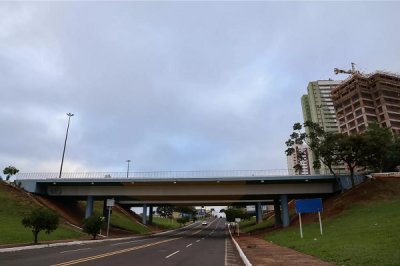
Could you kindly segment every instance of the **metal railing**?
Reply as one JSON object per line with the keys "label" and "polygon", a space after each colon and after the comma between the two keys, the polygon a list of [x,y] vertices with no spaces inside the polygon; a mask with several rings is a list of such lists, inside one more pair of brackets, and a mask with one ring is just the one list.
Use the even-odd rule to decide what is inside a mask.
{"label": "metal railing", "polygon": [[[113,178],[123,179],[130,178],[138,179],[163,178],[169,179],[178,178],[220,178],[243,177],[254,177],[277,176],[288,176],[295,175],[294,170],[282,169],[275,169],[273,170],[213,170],[191,171],[163,171],[141,172],[129,172],[127,176],[127,172],[63,172],[61,178],[70,179],[84,179]],[[34,173],[19,173],[15,176],[17,180],[30,179],[53,179],[58,178],[59,173],[42,173],[36,172]]]}

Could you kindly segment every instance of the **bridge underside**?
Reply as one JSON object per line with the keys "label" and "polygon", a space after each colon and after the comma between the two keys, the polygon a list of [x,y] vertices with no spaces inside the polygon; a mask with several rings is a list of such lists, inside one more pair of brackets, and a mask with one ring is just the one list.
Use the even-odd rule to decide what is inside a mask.
{"label": "bridge underside", "polygon": [[[146,208],[165,204],[201,206],[207,205],[220,206],[241,204],[246,205],[257,205],[257,210],[261,211],[261,205],[274,205],[274,209],[279,212],[275,214],[277,218],[282,216],[282,223],[284,227],[289,225],[288,201],[297,198],[322,197],[337,191],[336,181],[333,177],[325,176],[289,176],[285,177],[268,177],[203,179],[187,178],[163,180],[145,179],[110,179],[106,178],[88,179],[55,179],[20,180],[21,186],[30,192],[55,197],[72,197],[76,199],[84,199],[88,201],[86,215],[91,215],[94,200],[101,200],[113,198],[120,204],[131,206],[144,206],[144,214]],[[258,219],[263,215],[257,214]],[[146,223],[146,216],[142,222]]]}
{"label": "bridge underside", "polygon": [[280,195],[291,195],[297,197],[307,197],[307,195],[321,195],[334,193],[337,189],[334,180],[330,179],[318,179],[304,178],[300,180],[287,180],[283,179],[266,181],[262,180],[230,181],[188,181],[184,182],[168,181],[161,182],[157,181],[115,180],[96,179],[86,180],[49,179],[43,180],[21,180],[21,185],[28,191],[34,193],[51,196],[82,197],[92,196],[96,198],[119,198],[138,202],[143,201],[166,202],[164,201],[179,202],[185,202],[212,201],[221,202],[225,201],[229,202],[259,200],[271,200]]}

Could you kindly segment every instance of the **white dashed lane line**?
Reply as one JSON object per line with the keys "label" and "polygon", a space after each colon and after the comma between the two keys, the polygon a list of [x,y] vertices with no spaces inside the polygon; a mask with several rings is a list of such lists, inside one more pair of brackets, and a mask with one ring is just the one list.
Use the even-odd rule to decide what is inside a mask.
{"label": "white dashed lane line", "polygon": [[82,249],[69,250],[60,252],[60,253],[64,253],[73,252],[85,250],[92,249],[90,248],[80,248]]}
{"label": "white dashed lane line", "polygon": [[189,244],[185,247],[189,247],[193,245],[193,243]]}
{"label": "white dashed lane line", "polygon": [[180,250],[177,251],[165,257],[166,259],[180,252]]}
{"label": "white dashed lane line", "polygon": [[110,245],[110,246],[114,246],[126,244],[131,243],[139,242],[148,240],[150,239],[143,239],[139,240],[136,240],[124,242],[115,243]]}

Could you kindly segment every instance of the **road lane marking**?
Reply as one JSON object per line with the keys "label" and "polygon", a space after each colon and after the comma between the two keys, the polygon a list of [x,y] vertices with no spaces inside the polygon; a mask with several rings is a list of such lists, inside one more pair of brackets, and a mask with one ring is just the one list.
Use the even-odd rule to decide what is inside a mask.
{"label": "road lane marking", "polygon": [[180,252],[180,250],[177,251],[165,257],[166,259]]}
{"label": "road lane marking", "polygon": [[69,261],[57,264],[53,264],[52,266],[65,266],[72,265],[80,263],[98,259],[107,257],[124,253],[144,248],[164,243],[180,239],[181,237],[176,237],[178,238],[174,238],[156,242],[139,246],[120,250],[92,256],[84,258]]}
{"label": "road lane marking", "polygon": [[82,248],[80,249],[70,250],[59,252],[62,253],[74,252],[78,251],[92,249],[90,248]]}
{"label": "road lane marking", "polygon": [[197,234],[203,230],[204,229],[201,229],[197,231],[191,234],[193,235]]}
{"label": "road lane marking", "polygon": [[196,242],[200,242],[200,240],[196,240]]}
{"label": "road lane marking", "polygon": [[189,244],[185,247],[189,247],[193,245],[193,243]]}
{"label": "road lane marking", "polygon": [[139,240],[136,240],[124,242],[116,243],[109,245],[111,246],[115,246],[129,243],[140,242],[147,240],[151,240],[149,239],[143,239]]}

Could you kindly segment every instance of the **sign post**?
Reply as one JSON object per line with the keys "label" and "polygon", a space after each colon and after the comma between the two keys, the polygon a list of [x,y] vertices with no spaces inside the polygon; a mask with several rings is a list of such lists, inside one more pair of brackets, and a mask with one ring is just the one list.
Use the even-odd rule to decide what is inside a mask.
{"label": "sign post", "polygon": [[241,220],[240,218],[235,218],[235,221],[237,225],[237,234],[239,237],[239,233],[240,227],[239,229],[239,224]]}
{"label": "sign post", "polygon": [[115,203],[115,200],[113,199],[107,199],[106,205],[108,209],[108,214],[107,229],[107,238],[109,235],[109,230],[110,220],[111,210]]}
{"label": "sign post", "polygon": [[320,232],[322,236],[323,235],[322,226],[321,216],[320,214],[323,210],[322,199],[320,198],[315,198],[313,199],[295,200],[295,207],[297,214],[298,212],[299,217],[300,235],[302,239],[303,237],[302,227],[301,214],[304,213],[314,213],[318,212],[320,228]]}

